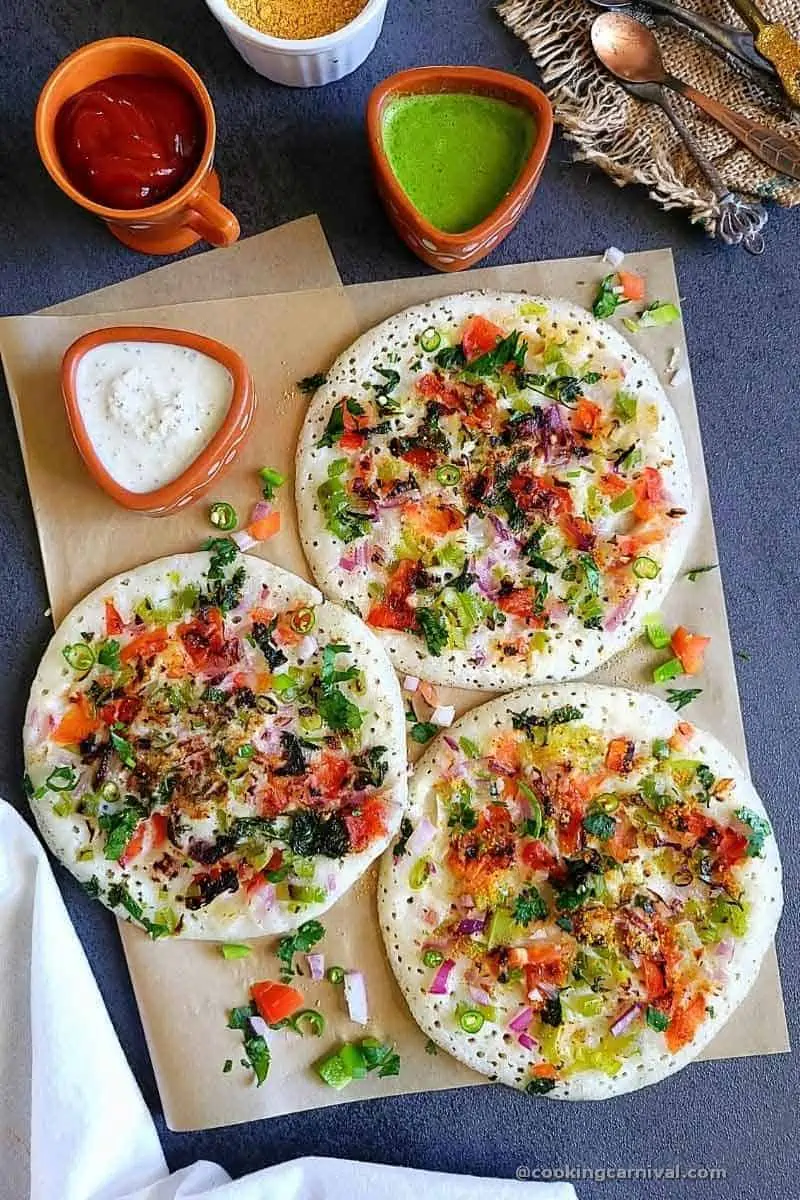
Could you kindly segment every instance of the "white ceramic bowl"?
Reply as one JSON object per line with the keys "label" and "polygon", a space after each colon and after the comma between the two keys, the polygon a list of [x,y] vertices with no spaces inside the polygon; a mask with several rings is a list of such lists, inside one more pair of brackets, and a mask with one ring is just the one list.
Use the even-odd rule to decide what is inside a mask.
{"label": "white ceramic bowl", "polygon": [[369,0],[359,14],[347,25],[331,34],[318,38],[302,40],[281,39],[259,32],[241,20],[230,8],[225,0],[206,0],[206,4],[222,26],[228,38],[246,62],[259,73],[276,82],[292,87],[310,87],[323,85],[341,79],[359,67],[373,50],[383,25],[388,0]]}

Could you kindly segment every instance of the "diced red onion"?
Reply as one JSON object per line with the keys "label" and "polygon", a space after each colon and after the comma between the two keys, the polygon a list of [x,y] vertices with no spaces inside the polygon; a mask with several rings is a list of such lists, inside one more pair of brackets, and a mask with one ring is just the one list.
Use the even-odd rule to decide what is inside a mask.
{"label": "diced red onion", "polygon": [[344,976],[344,989],[345,999],[350,1019],[357,1024],[364,1025],[368,1024],[368,1007],[366,987],[363,973],[358,971],[347,971]]}
{"label": "diced red onion", "polygon": [[567,604],[562,601],[553,600],[548,604],[547,609],[548,615],[551,620],[558,621],[562,621],[568,614],[569,610]]}
{"label": "diced red onion", "polygon": [[642,1006],[638,1003],[632,1005],[627,1009],[611,1024],[610,1029],[611,1034],[615,1037],[621,1036],[640,1015]]}
{"label": "diced red onion", "polygon": [[362,539],[355,545],[349,548],[340,558],[339,566],[344,570],[348,572],[352,572],[358,569],[367,567],[369,560],[367,540]]}
{"label": "diced red onion", "polygon": [[332,871],[327,877],[326,883],[328,888],[326,888],[328,895],[334,895],[337,890],[337,876]]}
{"label": "diced red onion", "polygon": [[725,964],[729,964],[734,956],[735,948],[735,943],[732,938],[727,937],[717,945],[715,953],[717,957]]}
{"label": "diced red onion", "polygon": [[450,749],[457,753],[459,752],[459,748],[458,744],[452,736],[448,735],[443,735],[443,740]]}
{"label": "diced red onion", "polygon": [[558,987],[546,980],[537,980],[537,986],[542,993],[549,998],[555,998],[559,993]]}
{"label": "diced red onion", "polygon": [[678,388],[689,382],[690,374],[688,367],[684,364],[673,374],[669,382],[671,388]]}
{"label": "diced red onion", "polygon": [[504,542],[512,542],[516,541],[513,534],[506,524],[494,513],[488,512],[487,517],[499,539]]}
{"label": "diced red onion", "polygon": [[488,758],[486,761],[489,769],[498,774],[508,777],[514,777],[517,773],[514,768],[510,767],[494,758]]}
{"label": "diced red onion", "polygon": [[384,497],[378,503],[378,508],[382,510],[389,510],[401,507],[415,497],[419,497],[419,489],[410,489],[407,491],[398,493]]}
{"label": "diced red onion", "polygon": [[635,602],[636,593],[631,591],[612,611],[602,624],[605,631],[610,632],[614,632],[629,614]]}
{"label": "diced red onion", "polygon": [[484,559],[475,562],[474,572],[479,590],[485,595],[490,598],[495,598],[498,594],[499,590],[499,586],[492,574],[492,569],[488,559]]}
{"label": "diced red onion", "polygon": [[431,722],[441,728],[446,728],[452,725],[455,718],[455,710],[454,706],[437,706],[434,710],[430,717]]}
{"label": "diced red onion", "polygon": [[250,1024],[255,1034],[267,1039],[269,1034],[269,1028],[265,1020],[260,1015],[254,1015],[249,1018]]}
{"label": "diced red onion", "polygon": [[265,880],[255,887],[248,890],[248,904],[253,913],[257,918],[265,914],[273,905],[275,901],[275,885]]}
{"label": "diced red onion", "polygon": [[318,648],[318,642],[316,638],[310,635],[305,635],[298,645],[296,653],[299,661],[304,662],[311,658],[316,652]]}
{"label": "diced red onion", "polygon": [[320,981],[324,978],[325,964],[325,955],[322,953],[308,953],[306,959],[312,980],[316,981]]}
{"label": "diced red onion", "polygon": [[523,1033],[518,1036],[518,1043],[531,1053],[538,1048],[539,1043],[534,1040],[528,1033]]}
{"label": "diced red onion", "polygon": [[491,1005],[491,997],[485,989],[475,984],[469,984],[467,991],[474,1004]]}
{"label": "diced red onion", "polygon": [[287,729],[292,723],[295,715],[290,711],[286,711],[282,713],[279,712],[274,715],[272,719],[272,724],[274,728],[281,729]]}
{"label": "diced red onion", "polygon": [[403,690],[409,693],[414,693],[419,689],[420,683],[419,678],[408,674],[403,681]]}
{"label": "diced red onion", "polygon": [[231,534],[232,539],[236,544],[240,551],[246,551],[258,544],[256,539],[249,534],[246,529],[242,529]]}
{"label": "diced red onion", "polygon": [[615,272],[625,259],[625,253],[615,246],[611,246],[606,249],[603,257],[605,262],[607,262]]}
{"label": "diced red onion", "polygon": [[429,994],[438,995],[445,995],[449,994],[449,984],[451,974],[455,966],[455,962],[450,959],[445,959],[439,967],[436,973],[429,989]]}
{"label": "diced red onion", "polygon": [[481,917],[470,917],[462,919],[457,928],[458,934],[470,935],[483,930],[486,922],[485,914]]}
{"label": "diced red onion", "polygon": [[261,500],[256,503],[251,512],[248,524],[249,526],[265,518],[271,514],[273,510],[273,506],[265,500]]}
{"label": "diced red onion", "polygon": [[526,1007],[519,1011],[509,1023],[508,1028],[516,1033],[524,1033],[529,1027],[533,1017],[533,1013],[530,1008]]}
{"label": "diced red onion", "polygon": [[423,817],[407,840],[407,850],[414,856],[420,854],[428,845],[436,833],[436,828],[427,817]]}

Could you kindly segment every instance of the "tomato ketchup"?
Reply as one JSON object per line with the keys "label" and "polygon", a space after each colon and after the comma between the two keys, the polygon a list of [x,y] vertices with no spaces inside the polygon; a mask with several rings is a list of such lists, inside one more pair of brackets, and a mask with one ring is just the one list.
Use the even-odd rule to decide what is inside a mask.
{"label": "tomato ketchup", "polygon": [[63,166],[73,185],[94,202],[117,209],[135,209],[153,206],[177,191],[192,176],[202,153],[204,141],[203,117],[189,92],[169,78],[134,74],[115,76],[96,82],[71,97],[59,111],[56,121],[56,144]]}

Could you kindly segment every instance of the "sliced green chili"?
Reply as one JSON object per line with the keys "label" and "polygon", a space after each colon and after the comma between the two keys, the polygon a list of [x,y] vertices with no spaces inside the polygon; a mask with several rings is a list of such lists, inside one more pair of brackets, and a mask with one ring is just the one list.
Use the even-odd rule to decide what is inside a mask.
{"label": "sliced green chili", "polygon": [[290,621],[291,628],[299,634],[303,635],[307,634],[314,628],[316,621],[315,612],[313,608],[309,607],[304,607],[295,611],[292,615]]}
{"label": "sliced green chili", "polygon": [[648,556],[639,556],[632,561],[632,569],[635,576],[642,579],[653,580],[660,574],[660,565],[653,559]]}
{"label": "sliced green chili", "polygon": [[346,973],[342,967],[333,965],[326,970],[326,979],[332,984],[337,985],[342,984]]}
{"label": "sliced green chili", "polygon": [[438,950],[430,948],[424,952],[422,958],[423,963],[426,967],[433,968],[440,966],[443,961],[443,954]]}
{"label": "sliced green chili", "polygon": [[445,464],[438,469],[436,473],[437,481],[444,486],[452,486],[458,483],[461,477],[461,472],[459,468],[453,464]]}
{"label": "sliced green chili", "polygon": [[441,346],[441,336],[435,328],[429,327],[420,334],[419,339],[419,343],[422,349],[427,352],[434,352]]}
{"label": "sliced green chili", "polygon": [[82,673],[87,673],[95,663],[95,653],[92,647],[84,641],[64,646],[63,656],[69,665],[75,670]]}
{"label": "sliced green chili", "polygon": [[226,502],[216,502],[211,507],[209,511],[209,521],[216,528],[222,531],[227,532],[234,530],[238,523],[238,519],[236,511],[230,503]]}
{"label": "sliced green chili", "polygon": [[482,1013],[476,1009],[466,1009],[459,1015],[459,1024],[463,1031],[469,1034],[474,1034],[480,1031],[483,1026],[485,1019]]}

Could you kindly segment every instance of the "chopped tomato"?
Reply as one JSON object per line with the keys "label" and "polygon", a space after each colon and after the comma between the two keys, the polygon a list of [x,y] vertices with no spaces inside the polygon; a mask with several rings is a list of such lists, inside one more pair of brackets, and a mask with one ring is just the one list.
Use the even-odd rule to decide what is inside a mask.
{"label": "chopped tomato", "polygon": [[687,1001],[685,994],[677,992],[670,1013],[669,1024],[665,1033],[665,1041],[670,1052],[675,1053],[684,1046],[691,1041],[706,1015],[706,999],[701,993]]}
{"label": "chopped tomato", "polygon": [[332,754],[326,754],[319,763],[315,765],[313,773],[313,781],[325,797],[335,797],[340,791],[350,769],[347,761]]}
{"label": "chopped tomato", "polygon": [[135,718],[141,707],[141,700],[136,697],[124,697],[110,701],[100,709],[99,715],[102,721],[108,726],[120,723],[128,726]]}
{"label": "chopped tomato", "polygon": [[519,507],[525,512],[539,511],[548,516],[552,513],[571,513],[572,501],[568,488],[556,486],[553,480],[544,476],[537,476],[524,472],[519,472],[510,481],[509,488]]}
{"label": "chopped tomato", "polygon": [[656,528],[651,528],[638,531],[635,535],[618,535],[616,541],[617,549],[621,557],[626,558],[636,557],[644,547],[658,543],[663,539],[663,530]]}
{"label": "chopped tomato", "polygon": [[441,374],[427,374],[418,379],[416,385],[418,391],[426,398],[435,399],[437,403],[450,412],[457,411],[464,407],[466,393],[459,392],[458,388],[448,383]]}
{"label": "chopped tomato", "polygon": [[157,811],[146,819],[140,821],[119,860],[122,866],[127,866],[143,853],[147,853],[163,844],[167,840],[168,824],[166,815]]}
{"label": "chopped tomato", "polygon": [[716,850],[718,863],[725,871],[740,862],[746,857],[749,843],[749,838],[730,827],[726,827],[722,833]]}
{"label": "chopped tomato", "polygon": [[383,602],[377,602],[372,605],[367,616],[367,623],[374,627],[404,630],[413,629],[416,625],[416,615],[407,602],[414,589],[415,580],[420,570],[420,564],[411,560],[401,560],[393,571],[386,588]]}
{"label": "chopped tomato", "polygon": [[615,820],[615,828],[613,836],[606,844],[608,852],[616,862],[626,862],[630,856],[631,850],[636,846],[637,834],[635,826],[624,816],[616,815]]}
{"label": "chopped tomato", "polygon": [[177,632],[195,667],[205,668],[222,656],[225,647],[224,626],[222,614],[219,609],[214,608],[205,611],[199,616],[179,626]]}
{"label": "chopped tomato", "polygon": [[574,432],[592,435],[595,431],[602,411],[598,405],[581,396],[576,406],[572,418],[572,425]]}
{"label": "chopped tomato", "polygon": [[497,738],[493,745],[491,758],[501,766],[510,771],[518,771],[520,767],[520,743],[517,736],[512,733]]}
{"label": "chopped tomato", "polygon": [[110,636],[118,634],[122,632],[124,628],[124,623],[120,615],[113,602],[107,600],[105,603],[105,623],[106,635]]}
{"label": "chopped tomato", "polygon": [[536,1064],[532,1069],[532,1075],[537,1078],[546,1079],[555,1079],[558,1077],[555,1067],[548,1063],[542,1062]]}
{"label": "chopped tomato", "polygon": [[690,811],[685,818],[686,831],[692,839],[693,843],[698,842],[704,838],[711,829],[715,827],[715,822],[696,808]]}
{"label": "chopped tomato", "polygon": [[429,471],[433,469],[439,460],[439,454],[434,450],[421,447],[414,447],[401,454],[402,459],[418,470]]}
{"label": "chopped tomato", "polygon": [[562,986],[567,980],[570,952],[563,944],[547,942],[543,940],[529,944],[527,948],[528,961],[525,969],[526,988],[528,992],[534,990],[540,982],[545,981]]}
{"label": "chopped tomato", "polygon": [[402,630],[409,630],[415,628],[416,618],[412,610],[399,610],[380,602],[375,602],[369,609],[366,620],[368,624],[375,628]]}
{"label": "chopped tomato", "polygon": [[339,445],[343,450],[354,451],[360,450],[364,446],[366,439],[364,435],[355,431],[347,431],[341,437],[339,441]]}
{"label": "chopped tomato", "polygon": [[565,512],[559,519],[559,525],[563,534],[571,546],[579,550],[588,551],[593,547],[595,539],[594,531],[590,522],[580,517]]}
{"label": "chopped tomato", "polygon": [[268,624],[272,621],[274,614],[271,610],[264,608],[258,607],[251,610],[250,614],[250,618],[253,624],[257,623]]}
{"label": "chopped tomato", "polygon": [[521,857],[523,864],[534,870],[551,871],[556,865],[557,859],[540,840],[524,841],[521,850]]}
{"label": "chopped tomato", "polygon": [[668,744],[673,751],[680,751],[685,748],[686,740],[692,736],[694,732],[694,726],[687,722],[679,722],[668,740]]}
{"label": "chopped tomato", "polygon": [[467,428],[487,433],[495,432],[499,415],[497,407],[492,397],[485,397],[468,412],[463,415],[462,422]]}
{"label": "chopped tomato", "polygon": [[383,802],[378,797],[372,797],[365,800],[359,807],[344,817],[350,837],[351,848],[354,852],[359,852],[386,834],[385,809]]}
{"label": "chopped tomato", "polygon": [[484,317],[478,315],[469,319],[465,326],[462,337],[462,349],[468,362],[473,360],[493,350],[497,344],[504,336],[504,330]]}
{"label": "chopped tomato", "polygon": [[279,511],[274,510],[247,526],[246,532],[258,542],[265,541],[276,535],[280,531],[281,523],[281,515]]}
{"label": "chopped tomato", "polygon": [[674,632],[671,639],[671,647],[674,653],[680,660],[686,673],[690,675],[697,675],[703,670],[705,650],[711,639],[701,635],[693,634],[684,627],[680,625]]}
{"label": "chopped tomato", "polygon": [[602,475],[598,482],[598,487],[603,493],[612,497],[620,495],[628,489],[628,483],[618,475],[608,471],[606,474]]}
{"label": "chopped tomato", "polygon": [[462,527],[464,523],[463,515],[454,507],[447,505],[439,505],[434,503],[412,502],[403,506],[403,516],[416,528],[427,534],[446,534]]}
{"label": "chopped tomato", "polygon": [[623,289],[623,295],[626,300],[635,301],[640,301],[645,298],[646,290],[645,278],[631,271],[620,270],[617,274],[619,282]]}
{"label": "chopped tomato", "polygon": [[650,1003],[656,1002],[668,992],[664,969],[661,964],[654,959],[645,957],[642,961],[642,967],[646,997]]}
{"label": "chopped tomato", "polygon": [[138,635],[120,651],[120,662],[128,663],[138,658],[150,659],[167,647],[167,633],[165,628],[158,628],[153,630],[148,630]]}
{"label": "chopped tomato", "polygon": [[646,467],[633,486],[637,499],[633,507],[633,514],[640,522],[645,522],[660,514],[663,510],[666,498],[660,472],[654,468]]}
{"label": "chopped tomato", "polygon": [[619,774],[626,774],[630,772],[635,754],[635,744],[625,737],[612,738],[607,749],[605,763],[609,770]]}
{"label": "chopped tomato", "polygon": [[251,996],[262,1018],[269,1024],[275,1024],[291,1016],[304,1005],[304,997],[297,989],[282,983],[270,981],[260,981],[251,986]]}
{"label": "chopped tomato", "polygon": [[499,608],[508,614],[523,620],[527,623],[542,626],[544,622],[543,614],[536,612],[536,594],[533,588],[516,588],[507,594],[499,596],[496,602]]}
{"label": "chopped tomato", "polygon": [[52,735],[53,741],[60,745],[76,745],[88,737],[100,727],[101,722],[95,714],[85,693],[80,693],[70,704],[61,718]]}

